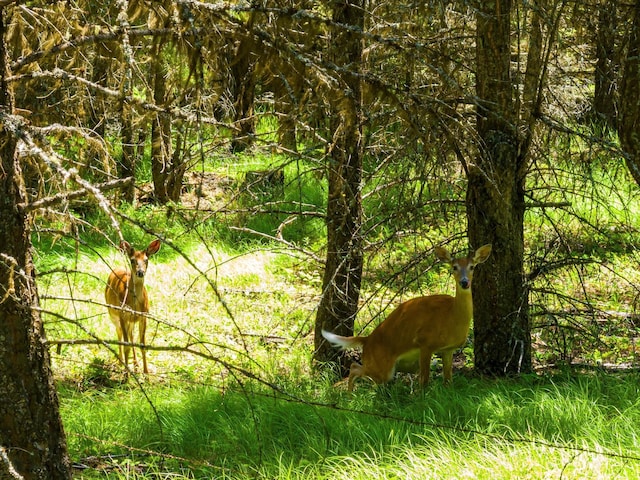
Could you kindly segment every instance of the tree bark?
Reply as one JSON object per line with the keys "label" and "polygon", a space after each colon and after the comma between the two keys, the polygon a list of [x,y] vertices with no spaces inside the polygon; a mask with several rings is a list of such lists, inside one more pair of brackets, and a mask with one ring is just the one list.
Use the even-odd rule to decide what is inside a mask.
{"label": "tree bark", "polygon": [[[172,169],[171,163],[172,157],[172,143],[170,118],[162,113],[155,113],[152,121],[151,138],[151,151],[152,175],[156,200],[161,204],[165,204],[170,201],[169,192],[167,187]],[[154,103],[160,107],[166,104],[166,79],[167,67],[166,62],[162,59],[164,39],[160,37],[154,40],[151,70]]]}
{"label": "tree bark", "polygon": [[598,23],[595,41],[596,53],[596,59],[593,112],[596,120],[603,125],[609,127],[615,127],[617,109],[615,92],[616,88],[616,74],[619,58],[616,54],[615,43],[617,20],[617,0],[605,0],[598,5]]}
{"label": "tree bark", "polygon": [[[120,179],[131,177],[135,180],[136,176],[136,149],[134,143],[133,118],[131,106],[123,100],[121,112],[121,138],[122,146],[121,161],[119,165],[118,174]],[[133,205],[135,202],[135,181],[122,188],[122,194],[125,201]]]}
{"label": "tree bark", "polygon": [[[254,51],[255,46],[252,37],[248,36],[238,40],[234,53],[234,58],[231,64],[231,77],[232,97],[234,101],[234,122],[237,128],[231,143],[231,151],[238,154],[251,146],[255,132],[254,103],[256,83],[255,72],[258,57]],[[256,13],[251,11],[245,27],[249,32],[253,29]]]}
{"label": "tree bark", "polygon": [[477,19],[477,132],[481,146],[477,160],[469,171],[467,198],[468,232],[471,245],[475,248],[486,243],[492,243],[494,253],[486,264],[474,274],[474,317],[475,367],[478,373],[499,376],[528,371],[531,365],[530,334],[527,291],[524,282],[524,224],[525,152],[521,152],[516,125],[516,112],[510,72],[511,50],[510,38],[511,0],[498,0],[480,3]]}
{"label": "tree bark", "polygon": [[[362,237],[362,197],[361,193],[363,141],[362,124],[361,85],[356,70],[360,64],[362,53],[361,38],[351,28],[336,31],[332,39],[332,52],[334,63],[344,69],[339,75],[340,79],[339,93],[335,92],[331,118],[331,130],[334,134],[334,143],[331,148],[328,176],[329,185],[327,215],[327,254],[320,305],[317,314],[315,328],[315,359],[320,362],[335,360],[340,354],[325,341],[321,334],[323,328],[344,335],[352,335],[358,306],[363,264]],[[337,23],[351,26],[361,30],[364,24],[363,0],[353,1],[338,1],[333,3],[333,20]],[[347,361],[343,359],[342,363],[345,371]]]}
{"label": "tree bark", "polygon": [[626,58],[624,62],[624,68],[620,90],[621,98],[625,100],[620,103],[620,116],[618,124],[618,132],[621,146],[624,151],[627,166],[636,183],[640,186],[640,0],[636,0],[633,10],[633,23],[630,33]]}
{"label": "tree bark", "polygon": [[16,473],[27,479],[71,479],[71,472],[64,431],[59,413],[59,407],[44,336],[43,326],[38,310],[39,302],[31,249],[30,217],[16,206],[26,201],[24,182],[16,150],[17,140],[16,134],[22,127],[18,118],[9,116],[13,109],[13,97],[6,80],[9,75],[5,39],[4,10],[0,9],[0,110],[3,117],[0,130],[0,226],[0,317],[2,324],[0,335],[0,443],[0,478],[16,478]]}
{"label": "tree bark", "polygon": [[[91,81],[98,85],[107,86],[109,63],[109,50],[104,43],[100,42],[96,44],[94,56],[92,63],[92,74]],[[92,98],[90,97],[88,102],[87,109],[89,113],[89,126],[97,137],[104,137],[105,131],[106,103],[101,95],[97,95]]]}
{"label": "tree bark", "polygon": [[121,129],[121,158],[118,167],[118,174],[121,179],[129,177],[134,178],[134,181],[124,186],[122,192],[123,199],[131,204],[135,203],[135,178],[136,160],[134,152],[133,137],[133,112],[128,100],[125,99],[132,97],[134,88],[133,81],[133,50],[130,43],[129,33],[129,21],[126,15],[126,3],[120,2],[121,11],[117,18],[123,30],[122,43],[121,45],[123,73],[121,87],[120,117]]}

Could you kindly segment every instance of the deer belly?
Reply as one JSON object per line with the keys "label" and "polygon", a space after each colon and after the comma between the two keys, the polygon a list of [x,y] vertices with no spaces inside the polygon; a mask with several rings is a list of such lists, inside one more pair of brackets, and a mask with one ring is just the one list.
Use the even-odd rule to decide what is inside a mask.
{"label": "deer belly", "polygon": [[434,353],[438,353],[459,348],[465,345],[469,334],[470,324],[463,324],[461,325],[456,325],[452,326],[447,330],[440,331],[435,335],[429,337],[427,342],[424,342],[433,349]]}
{"label": "deer belly", "polygon": [[419,371],[419,365],[420,349],[414,349],[398,357],[396,361],[395,368],[395,372],[408,373],[415,373]]}
{"label": "deer belly", "polygon": [[110,313],[114,311],[115,315],[111,315],[112,321],[118,322],[122,321],[126,323],[135,323],[139,321],[143,316],[142,312],[138,313],[134,313],[120,310],[112,309]]}

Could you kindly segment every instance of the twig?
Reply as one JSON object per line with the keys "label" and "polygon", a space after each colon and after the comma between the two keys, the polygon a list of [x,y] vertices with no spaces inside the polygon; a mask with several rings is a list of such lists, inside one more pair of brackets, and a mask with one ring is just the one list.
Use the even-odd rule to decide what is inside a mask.
{"label": "twig", "polygon": [[[64,192],[48,197],[40,199],[30,203],[19,203],[16,207],[26,213],[39,209],[47,208],[65,201],[69,201],[86,196],[90,192],[85,188],[71,192]],[[102,192],[113,189],[117,189],[126,186],[134,181],[133,177],[128,177],[128,178],[113,180],[111,181],[93,185],[93,187]]]}
{"label": "twig", "polygon": [[14,478],[19,480],[23,480],[25,478],[18,473],[12,463],[7,454],[7,450],[4,446],[0,446],[0,457],[5,464],[7,468],[9,474]]}
{"label": "twig", "polygon": [[312,252],[301,248],[294,244],[285,240],[280,236],[277,237],[245,227],[240,227],[230,226],[229,229],[245,233],[249,233],[255,235],[274,241],[281,243],[293,250],[301,253],[311,258],[319,263],[323,263],[325,261],[319,257]]}

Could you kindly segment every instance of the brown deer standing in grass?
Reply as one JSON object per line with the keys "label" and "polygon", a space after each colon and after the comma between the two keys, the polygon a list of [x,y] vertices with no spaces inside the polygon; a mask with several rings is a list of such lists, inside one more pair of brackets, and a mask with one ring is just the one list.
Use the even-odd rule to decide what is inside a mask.
{"label": "brown deer standing in grass", "polygon": [[434,250],[437,258],[451,266],[456,283],[456,297],[444,294],[418,297],[401,304],[368,336],[343,337],[323,330],[321,335],[332,344],[343,349],[358,347],[362,347],[362,365],[356,362],[351,365],[347,388],[352,391],[356,378],[367,377],[377,383],[384,383],[394,378],[397,361],[409,361],[415,358],[419,358],[421,386],[429,383],[432,354],[438,354],[442,357],[444,382],[449,383],[452,377],[453,353],[467,341],[473,310],[471,287],[474,267],[488,259],[491,252],[491,245],[483,245],[472,255],[460,258],[452,258],[449,252],[440,246]]}
{"label": "brown deer standing in grass", "polygon": [[[148,370],[145,350],[146,316],[149,310],[149,301],[147,291],[144,285],[144,278],[147,270],[149,257],[156,253],[160,248],[161,244],[160,240],[153,240],[144,251],[135,250],[128,242],[123,240],[120,245],[120,249],[130,258],[130,268],[119,267],[113,270],[109,276],[105,292],[105,297],[110,317],[116,328],[119,342],[132,343],[134,326],[138,324],[144,374],[148,374]],[[120,360],[128,370],[128,359],[131,346],[120,344],[119,349]],[[134,348],[133,353],[134,366],[138,364]]]}

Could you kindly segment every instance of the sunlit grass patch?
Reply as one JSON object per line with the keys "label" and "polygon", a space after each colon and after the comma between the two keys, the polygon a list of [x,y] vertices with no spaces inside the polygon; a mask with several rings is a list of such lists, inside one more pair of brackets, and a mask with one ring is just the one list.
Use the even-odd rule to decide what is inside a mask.
{"label": "sunlit grass patch", "polygon": [[484,382],[459,380],[453,388],[437,387],[411,392],[403,384],[358,389],[354,395],[337,394],[330,385],[283,382],[276,387],[245,379],[222,388],[204,385],[148,385],[144,397],[138,387],[79,393],[62,388],[62,406],[73,453],[81,457],[107,452],[137,459],[142,451],[147,465],[172,465],[178,457],[184,473],[177,478],[270,478],[291,479],[314,478],[558,478],[608,478],[615,473],[618,478],[634,478],[640,473],[639,440],[632,422],[640,413],[637,392],[629,388],[630,378],[586,374],[572,379]]}

